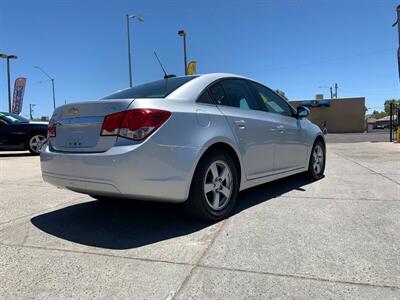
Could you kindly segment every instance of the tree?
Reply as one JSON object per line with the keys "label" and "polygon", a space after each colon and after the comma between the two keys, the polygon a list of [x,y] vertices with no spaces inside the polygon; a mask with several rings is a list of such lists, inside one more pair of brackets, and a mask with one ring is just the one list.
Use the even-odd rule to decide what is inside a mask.
{"label": "tree", "polygon": [[384,117],[387,116],[387,113],[384,111],[379,112],[379,111],[374,110],[372,114],[372,115],[375,119],[379,119]]}
{"label": "tree", "polygon": [[278,89],[274,91],[276,92],[276,93],[286,100],[289,101],[289,100],[286,96],[284,92]]}
{"label": "tree", "polygon": [[399,107],[400,105],[400,99],[388,99],[390,100],[385,100],[384,105],[384,110],[387,114],[388,116],[390,113],[390,103],[392,102],[398,105]]}

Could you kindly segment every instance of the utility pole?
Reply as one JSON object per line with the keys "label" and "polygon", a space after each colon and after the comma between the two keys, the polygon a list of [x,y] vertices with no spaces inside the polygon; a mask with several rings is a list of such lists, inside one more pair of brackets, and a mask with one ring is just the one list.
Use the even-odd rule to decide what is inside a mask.
{"label": "utility pole", "polygon": [[335,84],[335,96],[336,100],[338,97],[337,92],[338,88],[338,84],[336,82]]}
{"label": "utility pole", "polygon": [[33,120],[33,107],[37,105],[34,104],[29,104],[30,114],[30,120]]}
{"label": "utility pole", "polygon": [[331,86],[318,86],[318,88],[329,88],[330,90],[330,99],[333,99],[334,94],[333,93],[333,87]]}

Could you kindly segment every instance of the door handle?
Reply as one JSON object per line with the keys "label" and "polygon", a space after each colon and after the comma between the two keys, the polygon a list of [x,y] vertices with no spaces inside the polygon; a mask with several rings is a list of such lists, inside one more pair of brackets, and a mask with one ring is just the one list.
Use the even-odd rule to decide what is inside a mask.
{"label": "door handle", "polygon": [[243,120],[237,120],[233,122],[240,128],[243,129],[246,127],[246,122]]}

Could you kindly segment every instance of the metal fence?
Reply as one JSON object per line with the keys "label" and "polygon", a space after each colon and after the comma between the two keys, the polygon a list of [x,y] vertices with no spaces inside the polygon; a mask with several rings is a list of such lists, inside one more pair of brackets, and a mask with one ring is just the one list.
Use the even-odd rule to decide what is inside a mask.
{"label": "metal fence", "polygon": [[391,104],[390,102],[390,114],[389,125],[390,133],[389,131],[390,137],[390,142],[394,142],[395,141],[400,142],[398,139],[399,134],[398,130],[400,130],[399,128],[400,122],[399,123],[400,117],[400,104],[392,102]]}

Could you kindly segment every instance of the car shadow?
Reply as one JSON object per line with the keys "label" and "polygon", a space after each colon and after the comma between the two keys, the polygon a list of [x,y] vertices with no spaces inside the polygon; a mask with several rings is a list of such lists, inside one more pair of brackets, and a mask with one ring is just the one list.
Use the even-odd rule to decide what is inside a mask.
{"label": "car shadow", "polygon": [[[31,219],[32,224],[42,231],[62,239],[89,246],[119,250],[135,248],[155,243],[161,241],[193,233],[211,225],[211,223],[201,222],[188,215],[182,205],[142,201],[117,200],[112,202],[104,201],[92,201],[76,204],[37,216]],[[239,202],[234,212],[235,215],[242,211],[295,189],[304,191],[303,186],[312,182],[297,175],[266,184],[239,193]]]}

